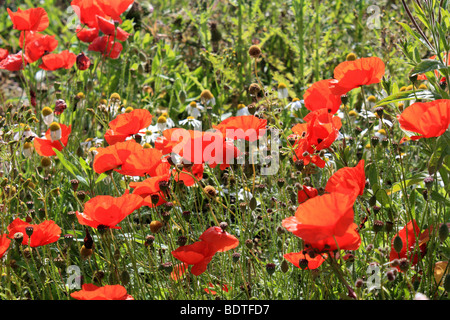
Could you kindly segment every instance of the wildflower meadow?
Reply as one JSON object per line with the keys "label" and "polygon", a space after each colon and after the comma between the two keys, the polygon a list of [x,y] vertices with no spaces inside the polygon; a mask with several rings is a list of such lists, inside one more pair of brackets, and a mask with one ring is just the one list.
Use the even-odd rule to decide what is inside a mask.
{"label": "wildflower meadow", "polygon": [[242,310],[242,301],[355,300],[449,300],[450,216],[450,88],[450,0],[351,1],[285,0],[2,0],[0,4],[0,296],[2,300],[123,300],[184,301],[186,308],[174,310],[176,314],[194,315],[209,311],[189,306],[188,301],[241,301],[240,314],[265,314],[258,304]]}

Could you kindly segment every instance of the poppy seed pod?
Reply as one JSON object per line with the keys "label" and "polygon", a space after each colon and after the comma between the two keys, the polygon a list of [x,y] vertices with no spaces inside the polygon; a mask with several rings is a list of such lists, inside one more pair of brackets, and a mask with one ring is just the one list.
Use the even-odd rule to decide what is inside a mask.
{"label": "poppy seed pod", "polygon": [[31,237],[32,233],[33,235],[34,228],[31,226],[27,226],[25,229],[25,231],[28,237]]}
{"label": "poppy seed pod", "polygon": [[156,238],[152,235],[147,235],[145,239],[145,246],[149,246],[152,245],[155,239]]}
{"label": "poppy seed pod", "polygon": [[400,253],[403,247],[403,242],[400,236],[398,234],[394,239],[393,245],[394,249],[397,253]]}
{"label": "poppy seed pod", "polygon": [[373,223],[373,229],[376,233],[380,232],[383,228],[384,226],[384,222],[379,220],[375,220]]}
{"label": "poppy seed pod", "polygon": [[448,237],[449,233],[449,229],[447,224],[443,223],[440,227],[438,231],[439,238],[441,242],[444,242]]}
{"label": "poppy seed pod", "polygon": [[448,292],[450,292],[450,274],[447,274],[444,279],[443,285],[444,283],[444,289]]}
{"label": "poppy seed pod", "polygon": [[238,262],[240,257],[240,253],[236,252],[235,251],[232,255],[232,259],[234,263]]}
{"label": "poppy seed pod", "polygon": [[252,83],[249,87],[249,93],[252,95],[257,95],[261,90],[260,85],[256,83]]}

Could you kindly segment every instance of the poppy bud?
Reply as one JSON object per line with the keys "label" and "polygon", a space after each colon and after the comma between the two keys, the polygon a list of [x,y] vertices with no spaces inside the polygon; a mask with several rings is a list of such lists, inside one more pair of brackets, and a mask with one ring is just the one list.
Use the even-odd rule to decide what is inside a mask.
{"label": "poppy bud", "polygon": [[151,197],[151,200],[153,204],[157,204],[158,203],[160,198],[158,194],[153,194],[149,197]]}
{"label": "poppy bud", "polygon": [[363,286],[364,282],[362,279],[357,279],[355,283],[355,287],[357,288],[361,288]]}
{"label": "poppy bud", "polygon": [[179,236],[177,240],[177,244],[180,246],[184,246],[187,242],[187,237],[185,236]]}
{"label": "poppy bud", "polygon": [[395,280],[395,276],[393,271],[391,270],[389,270],[386,274],[387,277],[390,282],[391,280],[391,282]]}
{"label": "poppy bud", "polygon": [[62,99],[58,99],[55,103],[55,107],[54,111],[55,115],[60,115],[67,107],[67,106],[66,102]]}
{"label": "poppy bud", "polygon": [[430,176],[427,177],[423,179],[425,180],[423,180],[427,189],[430,190],[432,189],[434,179]]}
{"label": "poppy bud", "polygon": [[165,211],[161,213],[161,215],[164,221],[167,222],[170,220],[170,213],[171,212]]}
{"label": "poppy bud", "polygon": [[280,268],[283,273],[286,273],[289,269],[289,265],[287,261],[285,260],[283,260],[281,264]]}
{"label": "poppy bud", "polygon": [[403,242],[401,238],[397,235],[394,239],[393,246],[394,246],[394,250],[398,253],[400,253],[403,247]]}
{"label": "poppy bud", "polygon": [[379,138],[375,136],[374,136],[372,137],[371,138],[371,143],[373,147],[376,147],[377,146],[379,142]]}
{"label": "poppy bud", "polygon": [[155,239],[156,238],[152,235],[147,235],[145,239],[145,246],[149,246],[152,245]]}
{"label": "poppy bud", "polygon": [[385,224],[385,229],[387,233],[392,232],[393,228],[393,222],[389,221],[386,221]]}
{"label": "poppy bud", "polygon": [[441,242],[444,242],[447,238],[449,234],[449,229],[447,224],[443,223],[440,227],[438,231],[439,238]]}
{"label": "poppy bud", "polygon": [[402,258],[399,263],[399,267],[401,271],[406,272],[409,268],[409,263],[408,259],[404,258]]}
{"label": "poppy bud", "polygon": [[85,201],[84,200],[86,196],[86,193],[83,191],[78,191],[76,194],[77,198],[81,201]]}
{"label": "poppy bud", "polygon": [[70,181],[71,185],[73,191],[76,192],[78,188],[79,182],[77,179],[73,179]]}
{"label": "poppy bud", "polygon": [[271,275],[275,272],[276,266],[274,263],[269,263],[267,264],[266,265],[266,271],[267,271],[269,275]]}
{"label": "poppy bud", "polygon": [[185,220],[188,221],[189,221],[191,216],[191,212],[189,211],[183,211],[182,215]]}
{"label": "poppy bud", "polygon": [[304,258],[299,260],[299,265],[300,269],[305,270],[308,266],[309,263],[307,259]]}
{"label": "poppy bud", "polygon": [[173,271],[173,266],[172,262],[165,262],[167,263],[163,263],[161,266],[164,271],[169,274]]}
{"label": "poppy bud", "polygon": [[376,233],[380,232],[383,228],[384,224],[384,222],[379,220],[375,220],[373,223],[373,229]]}
{"label": "poppy bud", "polygon": [[89,58],[82,52],[76,56],[76,64],[78,69],[82,71],[83,71],[89,68],[91,63]]}
{"label": "poppy bud", "polygon": [[70,244],[73,240],[73,235],[71,234],[66,234],[65,236],[64,234],[64,239],[67,244],[67,245],[71,245]]}

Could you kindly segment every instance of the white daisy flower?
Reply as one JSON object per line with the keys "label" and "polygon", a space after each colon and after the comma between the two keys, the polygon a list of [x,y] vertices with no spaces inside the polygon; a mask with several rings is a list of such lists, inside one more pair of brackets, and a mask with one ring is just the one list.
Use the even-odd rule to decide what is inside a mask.
{"label": "white daisy flower", "polygon": [[179,124],[182,125],[187,125],[192,127],[195,129],[201,129],[202,125],[202,122],[196,119],[192,116],[189,116],[184,120],[179,121]]}
{"label": "white daisy flower", "polygon": [[194,102],[196,101],[192,101],[186,108],[188,115],[193,117],[196,119],[200,117],[201,115],[201,111],[205,110],[204,109],[204,107],[199,103]]}
{"label": "white daisy flower", "polygon": [[279,83],[278,88],[278,98],[281,99],[287,99],[289,95],[288,92],[287,86],[283,83]]}

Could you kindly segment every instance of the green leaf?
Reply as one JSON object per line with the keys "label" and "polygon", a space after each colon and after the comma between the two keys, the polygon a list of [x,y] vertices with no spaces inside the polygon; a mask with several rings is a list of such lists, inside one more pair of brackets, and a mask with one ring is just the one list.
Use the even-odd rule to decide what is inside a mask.
{"label": "green leaf", "polygon": [[428,60],[424,60],[414,67],[409,76],[413,76],[440,69],[446,68],[446,66],[441,63],[441,62],[437,60],[427,59]]}
{"label": "green leaf", "polygon": [[449,155],[450,155],[450,132],[446,132],[438,138],[436,142],[436,149],[433,153],[429,161],[428,166],[428,171],[430,175],[433,175],[435,172],[439,171],[442,166],[445,157]]}
{"label": "green leaf", "polygon": [[411,100],[421,99],[422,100],[436,100],[441,98],[441,96],[431,91],[427,90],[422,90],[414,91],[411,90],[407,91],[402,91],[387,97],[378,102],[376,106],[374,107],[382,106],[387,104],[394,103],[402,101]]}

